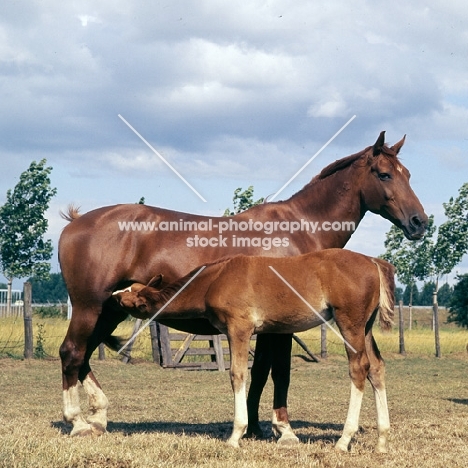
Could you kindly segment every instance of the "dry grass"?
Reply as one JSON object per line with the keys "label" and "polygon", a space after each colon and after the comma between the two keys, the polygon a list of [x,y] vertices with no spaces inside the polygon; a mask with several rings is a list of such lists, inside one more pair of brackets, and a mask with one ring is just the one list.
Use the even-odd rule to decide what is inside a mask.
{"label": "dry grass", "polygon": [[[294,357],[290,397],[290,410],[294,428],[301,441],[299,446],[290,450],[279,449],[272,438],[262,441],[243,441],[240,450],[230,448],[223,442],[230,433],[233,401],[227,372],[162,370],[152,364],[142,362],[132,365],[125,365],[115,360],[93,361],[92,365],[110,400],[108,433],[99,438],[69,438],[69,428],[61,420],[60,361],[23,361],[8,359],[0,359],[0,386],[2,399],[0,417],[0,468],[94,467],[259,467],[450,467],[465,466],[468,458],[468,385],[466,379],[468,359],[464,353],[443,358],[387,356],[387,379],[392,429],[389,455],[379,455],[372,453],[376,439],[375,412],[371,389],[368,385],[362,411],[361,427],[348,454],[335,453],[332,446],[339,436],[346,414],[349,394],[346,359],[338,355],[316,365]],[[262,425],[268,433],[272,394],[269,382],[261,407]]]}

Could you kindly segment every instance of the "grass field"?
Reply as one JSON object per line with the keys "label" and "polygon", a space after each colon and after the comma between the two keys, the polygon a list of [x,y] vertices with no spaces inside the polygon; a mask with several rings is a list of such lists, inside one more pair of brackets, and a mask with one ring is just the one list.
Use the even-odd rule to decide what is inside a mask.
{"label": "grass field", "polygon": [[[361,415],[361,429],[353,441],[349,454],[335,453],[333,446],[339,437],[346,416],[350,386],[343,346],[338,337],[329,332],[328,346],[329,358],[318,363],[306,362],[298,345],[293,348],[293,367],[289,403],[292,425],[301,442],[300,446],[287,450],[278,448],[270,430],[272,385],[269,381],[261,406],[262,425],[268,437],[261,441],[244,440],[239,451],[224,444],[232,428],[233,401],[228,372],[163,370],[150,362],[151,355],[149,333],[143,333],[135,345],[131,364],[124,365],[115,353],[108,352],[105,362],[93,358],[92,365],[110,401],[108,433],[99,438],[69,438],[70,427],[62,422],[61,375],[58,348],[65,334],[68,322],[56,319],[34,319],[35,344],[40,341],[49,359],[21,360],[23,335],[22,320],[0,319],[0,356],[14,356],[0,359],[0,468],[97,467],[254,467],[455,467],[468,465],[468,332],[445,322],[446,316],[441,313],[441,359],[434,358],[434,336],[430,329],[430,310],[415,310],[412,330],[405,333],[407,357],[398,354],[398,330],[383,334],[375,327],[376,339],[387,363],[387,385],[392,426],[389,455],[373,454],[376,438],[375,411],[371,388],[368,384]],[[315,354],[320,352],[319,329],[299,334]],[[135,323],[128,321],[120,325],[119,334],[129,336]]]}
{"label": "grass field", "polygon": [[151,363],[123,364],[117,360],[93,361],[92,365],[110,401],[108,433],[99,438],[72,438],[68,436],[70,428],[61,419],[61,389],[60,364],[58,360],[26,360],[0,359],[0,468],[95,467],[125,468],[142,467],[357,467],[465,467],[468,459],[468,385],[467,378],[468,358],[462,354],[444,358],[387,356],[387,384],[392,428],[390,440],[390,453],[384,455],[372,453],[376,439],[375,412],[371,389],[367,386],[361,417],[361,427],[347,454],[335,453],[333,445],[339,437],[346,414],[349,395],[349,383],[346,360],[339,355],[317,364],[294,358],[289,404],[293,427],[300,439],[300,445],[291,449],[279,449],[271,435],[269,422],[273,388],[269,382],[261,407],[262,426],[269,437],[261,441],[244,440],[238,450],[228,447],[224,441],[230,433],[233,410],[233,401],[227,372],[163,370]]}

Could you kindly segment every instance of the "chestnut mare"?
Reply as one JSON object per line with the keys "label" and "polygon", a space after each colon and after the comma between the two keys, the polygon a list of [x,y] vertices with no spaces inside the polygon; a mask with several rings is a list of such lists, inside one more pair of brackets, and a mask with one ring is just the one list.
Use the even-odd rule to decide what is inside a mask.
{"label": "chestnut mare", "polygon": [[[168,284],[183,276],[199,265],[237,254],[277,257],[291,256],[333,247],[343,248],[353,233],[351,229],[329,230],[337,222],[357,227],[367,211],[379,214],[401,228],[408,239],[419,239],[426,229],[427,216],[409,184],[409,173],[397,157],[405,138],[391,147],[385,145],[383,131],[374,145],[329,165],[301,190],[286,201],[262,204],[229,218],[212,218],[171,211],[137,204],[119,205],[97,209],[80,216],[75,209],[70,209],[66,217],[70,222],[63,231],[59,243],[59,260],[73,308],[71,321],[60,351],[62,363],[64,420],[74,425],[70,435],[100,434],[106,430],[108,401],[90,367],[89,359],[100,342],[116,347],[116,341],[111,335],[117,326],[129,314],[116,308],[109,299],[113,291],[135,282],[146,284],[155,272],[161,272]],[[291,334],[283,335],[265,334],[258,337],[248,398],[249,425],[247,434],[261,436],[258,421],[258,408],[261,394],[270,370],[274,384],[273,419],[279,421],[280,443],[298,443],[290,427],[286,408],[290,374]],[[214,238],[207,230],[207,224],[218,225],[229,220],[246,226],[250,223],[290,223],[315,222],[316,231],[278,232],[282,237],[269,237],[254,230],[240,232],[233,228]],[[177,322],[178,329],[197,334],[214,334],[218,331],[204,318]],[[85,419],[80,409],[78,380],[88,394],[90,415]],[[178,223],[192,222],[192,231],[164,231],[156,227],[167,226],[169,222]],[[195,238],[213,241],[213,246],[190,247],[189,236],[193,244]],[[126,230],[122,222],[133,223],[138,228]],[[238,247],[239,237],[243,238],[243,248]],[[138,230],[143,222],[150,228]]]}
{"label": "chestnut mare", "polygon": [[[247,427],[248,421],[245,391],[251,335],[255,333],[292,333],[307,330],[333,318],[343,337],[348,358],[351,389],[349,409],[342,435],[335,448],[347,451],[351,439],[357,430],[365,380],[369,379],[373,388],[377,410],[378,452],[387,452],[387,436],[390,426],[386,395],[384,364],[372,334],[372,325],[379,310],[381,328],[390,330],[393,316],[394,269],[391,264],[343,249],[328,249],[299,256],[283,258],[271,258],[240,255],[208,265],[202,271],[198,268],[185,277],[160,291],[140,284],[133,285],[124,290],[115,292],[114,297],[125,310],[136,317],[150,319],[162,308],[156,317],[158,321],[170,320],[205,319],[228,337],[231,361],[230,374],[234,398],[234,428],[228,443],[236,448]],[[185,289],[174,295],[185,285]]]}

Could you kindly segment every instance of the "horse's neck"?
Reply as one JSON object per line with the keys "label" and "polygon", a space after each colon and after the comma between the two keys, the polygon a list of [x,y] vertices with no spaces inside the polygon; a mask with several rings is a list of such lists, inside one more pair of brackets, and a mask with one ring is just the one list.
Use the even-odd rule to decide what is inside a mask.
{"label": "horse's neck", "polygon": [[[333,223],[353,223],[356,229],[366,213],[361,204],[360,183],[361,168],[351,166],[338,171],[321,180],[313,180],[300,191],[284,203],[290,205],[301,219],[307,219],[316,223],[317,229],[314,233],[322,248],[344,247],[355,230],[347,228],[351,224],[342,224],[342,229],[334,229],[338,225]],[[325,225],[322,223],[331,223]]]}

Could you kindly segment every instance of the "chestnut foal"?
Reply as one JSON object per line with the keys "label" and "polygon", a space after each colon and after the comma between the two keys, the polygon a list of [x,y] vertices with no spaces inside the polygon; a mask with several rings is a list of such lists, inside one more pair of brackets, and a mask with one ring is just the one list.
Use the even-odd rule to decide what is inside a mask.
{"label": "chestnut foal", "polygon": [[[387,262],[342,249],[330,249],[294,257],[278,258],[255,257],[240,255],[200,267],[162,290],[136,283],[125,289],[114,292],[113,297],[125,311],[139,318],[154,318],[156,312],[156,320],[163,322],[202,318],[228,337],[231,361],[230,374],[234,397],[234,428],[228,443],[236,448],[248,427],[246,396],[249,344],[252,333],[295,333],[315,327],[333,318],[343,337],[348,358],[351,383],[351,395],[348,413],[343,432],[336,445],[337,449],[347,451],[351,439],[357,430],[365,380],[369,379],[374,391],[377,413],[378,441],[376,451],[387,452],[387,435],[390,427],[384,377],[384,364],[372,334],[372,326],[378,312],[381,328],[390,329],[393,315],[394,267]],[[276,423],[281,425],[281,415],[277,415]]]}

